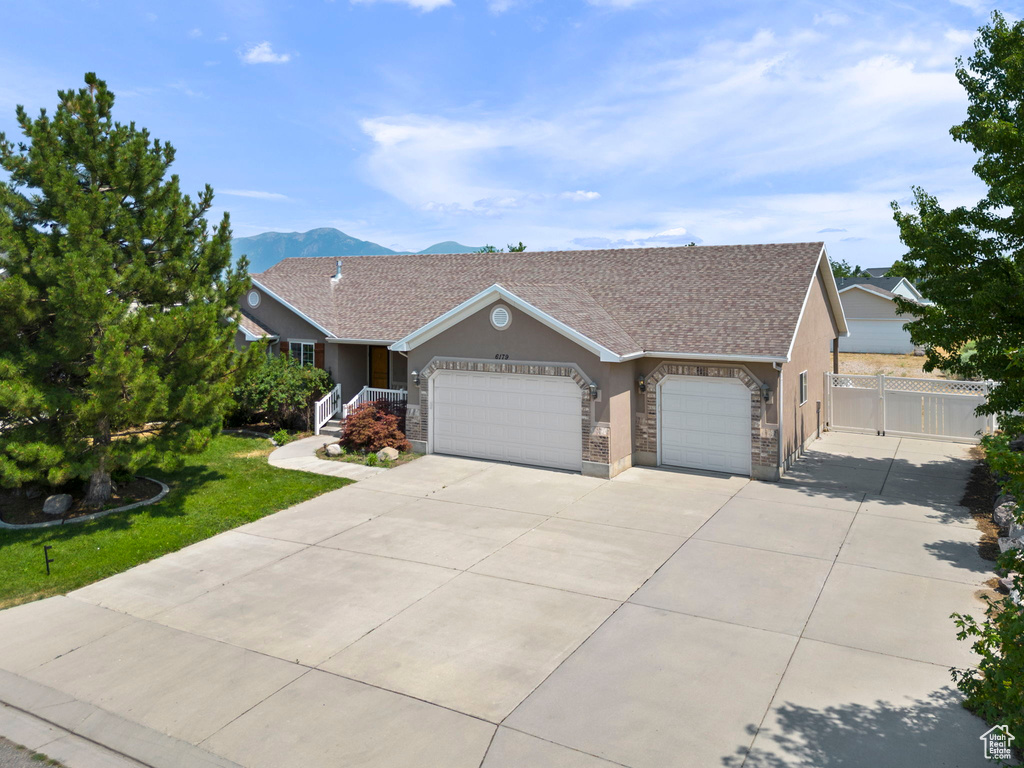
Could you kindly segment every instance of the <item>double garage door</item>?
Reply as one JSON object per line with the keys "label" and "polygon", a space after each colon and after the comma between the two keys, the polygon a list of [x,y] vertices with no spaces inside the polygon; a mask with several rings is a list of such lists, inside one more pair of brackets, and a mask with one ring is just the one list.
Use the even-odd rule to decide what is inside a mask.
{"label": "double garage door", "polygon": [[751,473],[751,395],[746,386],[736,379],[670,377],[660,382],[659,407],[660,463],[667,465],[746,475]]}
{"label": "double garage door", "polygon": [[[453,371],[439,371],[431,380],[430,432],[433,452],[578,471],[582,470],[581,389],[573,380],[560,377]],[[660,462],[667,465],[749,475],[751,467],[750,391],[739,381],[732,379],[670,377],[661,382],[658,399],[659,410]]]}
{"label": "double garage door", "polygon": [[431,379],[432,403],[429,428],[434,452],[578,471],[582,470],[581,390],[574,380],[561,377],[451,371],[440,371]]}

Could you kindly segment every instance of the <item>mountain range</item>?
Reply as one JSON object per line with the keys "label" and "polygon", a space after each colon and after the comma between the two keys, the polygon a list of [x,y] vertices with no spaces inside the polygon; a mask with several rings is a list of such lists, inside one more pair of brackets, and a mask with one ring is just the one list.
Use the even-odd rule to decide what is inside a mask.
{"label": "mountain range", "polygon": [[[294,232],[290,233],[268,232],[248,237],[232,239],[232,251],[235,256],[246,255],[249,261],[249,272],[256,273],[264,271],[283,259],[290,257],[328,257],[332,258],[352,256],[410,254],[410,251],[396,251],[370,241],[361,240],[333,228],[317,228],[304,233]],[[418,254],[471,253],[480,249],[462,245],[454,241],[444,241],[424,249]]]}

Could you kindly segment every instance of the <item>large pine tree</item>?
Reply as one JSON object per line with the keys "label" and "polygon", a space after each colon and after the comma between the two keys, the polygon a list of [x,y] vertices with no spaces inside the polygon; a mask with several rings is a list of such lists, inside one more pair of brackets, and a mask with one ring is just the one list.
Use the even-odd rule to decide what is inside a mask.
{"label": "large pine tree", "polygon": [[0,184],[0,259],[7,274],[0,281],[0,484],[11,488],[34,482],[56,486],[77,478],[89,480],[86,503],[96,507],[111,498],[111,473],[120,469],[133,471],[154,462],[173,467],[183,454],[201,451],[220,428],[236,370],[243,360],[233,344],[240,298],[248,284],[245,260],[232,267],[228,216],[211,228],[205,217],[214,197],[209,185],[194,200],[180,191],[178,177],[167,173],[176,153],[170,145],[150,137],[148,131],[112,120],[114,97],[104,82],[89,72],[83,90],[59,92],[56,113],[33,119],[19,106],[16,117],[25,138],[16,144],[0,133],[0,164],[9,178]]}

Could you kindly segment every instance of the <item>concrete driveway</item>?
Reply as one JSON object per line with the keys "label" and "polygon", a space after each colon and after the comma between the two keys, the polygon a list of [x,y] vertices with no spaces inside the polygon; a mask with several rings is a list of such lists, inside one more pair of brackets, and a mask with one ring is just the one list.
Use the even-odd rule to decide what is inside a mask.
{"label": "concrete driveway", "polygon": [[758,483],[735,477],[634,468],[611,481],[537,469],[430,455],[72,593],[0,612],[0,700],[19,709],[0,709],[0,736],[26,726],[25,711],[149,765],[337,766],[542,767],[782,766],[982,766],[981,722],[961,709],[949,685],[948,666],[973,663],[948,617],[952,611],[982,612],[977,592],[992,568],[977,555],[978,532],[959,501],[971,465],[963,445],[830,433],[780,484]]}

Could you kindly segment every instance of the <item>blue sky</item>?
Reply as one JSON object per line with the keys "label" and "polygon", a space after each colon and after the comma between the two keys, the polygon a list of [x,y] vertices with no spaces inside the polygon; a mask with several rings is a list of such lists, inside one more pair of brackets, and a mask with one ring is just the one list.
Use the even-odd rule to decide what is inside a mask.
{"label": "blue sky", "polygon": [[[53,108],[57,89],[79,87],[84,71],[97,71],[117,95],[116,116],[147,127],[179,150],[175,167],[187,190],[211,183],[238,236],[331,226],[390,247],[415,250],[448,238],[472,245],[524,241],[531,250],[699,242],[710,244],[826,240],[831,255],[869,266],[889,264],[902,253],[888,202],[906,199],[918,183],[951,205],[970,202],[980,194],[969,148],[953,143],[947,129],[964,117],[966,100],[953,75],[954,58],[971,52],[974,33],[995,6],[982,0],[835,3],[636,0],[348,0],[272,3],[256,0],[156,3],[14,1],[6,3],[6,39],[0,50],[0,131],[15,134],[14,104]],[[1016,19],[1019,3],[1002,3],[999,8]]]}

